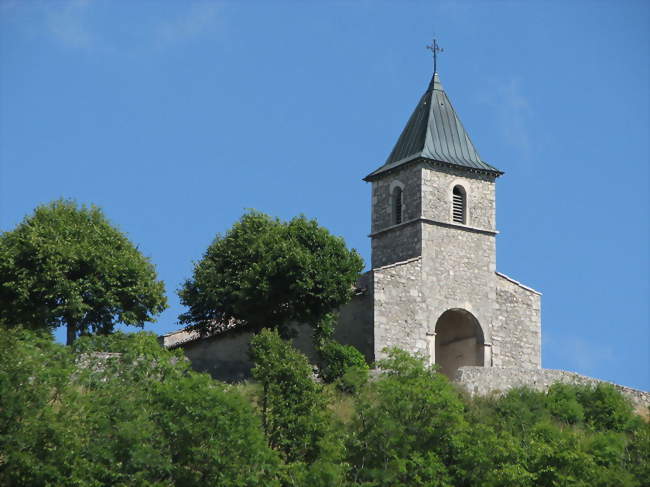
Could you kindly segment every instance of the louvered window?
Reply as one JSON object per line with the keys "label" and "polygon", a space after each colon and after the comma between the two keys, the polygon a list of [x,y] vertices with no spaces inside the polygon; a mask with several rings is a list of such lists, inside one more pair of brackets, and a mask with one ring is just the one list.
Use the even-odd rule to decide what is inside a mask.
{"label": "louvered window", "polygon": [[460,186],[455,186],[453,189],[453,222],[458,223],[465,224],[466,220],[466,194],[464,189]]}
{"label": "louvered window", "polygon": [[393,215],[394,224],[398,224],[402,223],[403,201],[403,193],[401,187],[396,187],[393,192],[393,211],[394,217]]}

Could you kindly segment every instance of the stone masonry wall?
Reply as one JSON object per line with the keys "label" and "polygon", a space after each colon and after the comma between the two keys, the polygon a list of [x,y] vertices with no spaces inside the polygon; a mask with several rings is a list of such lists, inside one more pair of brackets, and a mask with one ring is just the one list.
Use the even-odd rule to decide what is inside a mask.
{"label": "stone masonry wall", "polygon": [[372,255],[372,268],[381,267],[386,265],[404,261],[421,255],[422,243],[422,237],[421,232],[422,224],[416,221],[395,226],[378,234],[373,236],[371,243]]}
{"label": "stone masonry wall", "polygon": [[423,244],[423,263],[422,284],[427,306],[427,327],[430,334],[434,334],[437,321],[444,312],[450,309],[462,309],[470,312],[479,322],[486,342],[491,343],[491,325],[496,297],[495,272],[495,236],[426,224],[423,229],[424,240]]}
{"label": "stone masonry wall", "polygon": [[[480,323],[486,343],[490,343],[492,322],[496,303],[495,193],[493,177],[439,167],[434,170],[421,162],[385,176],[373,184],[373,268],[378,271],[375,276],[375,352],[377,357],[384,346],[398,346],[412,352],[421,352],[433,358],[435,329],[438,318],[447,310],[458,308],[470,312]],[[405,204],[409,207],[403,225],[391,226],[391,207],[390,188],[399,182],[404,185]],[[463,185],[467,195],[468,220],[466,225],[455,224],[452,220],[452,191],[456,184]],[[414,266],[410,261],[421,255],[423,260]],[[485,354],[487,365],[491,364],[489,350]],[[407,223],[410,218],[423,219],[418,222]]]}
{"label": "stone masonry wall", "polygon": [[352,345],[365,355],[366,360],[370,363],[374,361],[373,301],[373,272],[369,271],[362,276],[357,284],[359,291],[348,304],[344,305],[339,311],[338,321],[334,335],[334,339],[346,345]]}
{"label": "stone masonry wall", "polygon": [[410,164],[403,168],[395,171],[388,175],[372,183],[372,221],[371,232],[374,233],[389,227],[393,225],[394,220],[391,194],[391,190],[397,184],[402,185],[403,195],[403,216],[402,221],[406,222],[420,217],[421,213],[421,172],[420,165]]}
{"label": "stone masonry wall", "polygon": [[[545,391],[554,383],[558,382],[567,384],[595,386],[603,381],[567,371],[541,368],[528,369],[519,367],[480,367],[466,366],[460,368],[457,372],[454,380],[472,395],[484,395],[505,393],[511,388],[526,386],[541,391]],[[629,398],[638,410],[645,412],[650,405],[650,393],[616,384],[612,384],[624,395]]]}
{"label": "stone masonry wall", "polygon": [[541,367],[541,295],[535,291],[526,287],[502,274],[496,273],[497,280],[496,301],[496,309],[492,329],[492,364],[497,367],[512,367],[537,368]]}
{"label": "stone masonry wall", "polygon": [[435,166],[436,169],[424,168],[422,172],[422,216],[427,219],[449,223],[453,222],[452,215],[452,194],[454,186],[460,185],[466,190],[467,217],[466,226],[495,231],[496,223],[495,187],[494,177],[478,174],[469,174],[465,171]]}
{"label": "stone masonry wall", "polygon": [[416,258],[410,260],[379,268],[373,270],[374,280],[374,321],[375,346],[375,359],[381,359],[386,355],[381,351],[386,347],[398,347],[410,352],[424,354],[428,352],[426,328],[426,310],[420,284],[421,264],[421,258]]}
{"label": "stone masonry wall", "polygon": [[[228,382],[237,382],[251,378],[252,361],[249,356],[249,348],[253,333],[247,330],[234,329],[211,337],[191,341],[182,346],[185,355],[189,359],[194,370],[208,373],[215,379]],[[296,335],[292,341],[294,346],[308,357],[313,364],[316,360],[316,355],[313,345],[313,330],[310,326],[303,324],[294,324]]]}

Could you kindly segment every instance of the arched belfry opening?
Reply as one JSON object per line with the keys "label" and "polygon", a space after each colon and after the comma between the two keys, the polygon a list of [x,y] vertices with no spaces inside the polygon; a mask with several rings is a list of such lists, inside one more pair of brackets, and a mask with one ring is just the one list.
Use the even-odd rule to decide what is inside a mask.
{"label": "arched belfry opening", "polygon": [[437,321],[435,331],[435,362],[439,367],[439,371],[452,379],[458,368],[465,365],[484,366],[484,336],[478,320],[468,311],[461,309],[451,309],[444,312]]}

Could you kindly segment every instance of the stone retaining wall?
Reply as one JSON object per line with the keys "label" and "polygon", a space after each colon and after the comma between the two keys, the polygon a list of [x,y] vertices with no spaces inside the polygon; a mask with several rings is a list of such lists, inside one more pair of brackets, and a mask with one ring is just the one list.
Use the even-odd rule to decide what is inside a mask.
{"label": "stone retaining wall", "polygon": [[[493,393],[506,393],[510,388],[526,386],[541,391],[546,391],[552,384],[557,382],[576,385],[589,385],[593,386],[607,381],[595,379],[572,372],[552,369],[529,369],[510,367],[486,367],[464,366],[457,371],[454,381],[459,384],[472,395],[487,395]],[[610,383],[633,403],[637,411],[645,413],[650,405],[650,393],[620,385]]]}

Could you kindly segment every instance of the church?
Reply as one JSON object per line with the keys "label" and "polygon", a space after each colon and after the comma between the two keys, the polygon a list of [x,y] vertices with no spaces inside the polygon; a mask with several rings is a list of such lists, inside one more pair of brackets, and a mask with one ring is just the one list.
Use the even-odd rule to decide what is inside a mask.
{"label": "church", "polygon": [[[371,186],[371,269],[360,278],[353,300],[341,309],[335,339],[356,346],[370,362],[382,358],[385,347],[396,347],[425,356],[451,379],[462,366],[541,368],[541,334],[540,293],[496,271],[496,181],[503,173],[482,159],[461,122],[434,68],[434,74],[385,163],[364,178]],[[195,369],[211,373],[216,379],[235,380],[247,378],[250,368],[247,355],[250,332],[233,328],[207,338],[182,330],[160,337],[166,348],[182,347]],[[310,329],[305,325],[296,325],[298,334],[294,344],[312,357]]]}
{"label": "church", "polygon": [[[482,159],[456,113],[436,71],[434,54],[434,74],[384,164],[363,178],[371,184],[371,269],[359,278],[352,300],[340,309],[334,338],[339,342],[355,346],[371,363],[384,357],[386,348],[396,347],[420,355],[471,394],[501,393],[515,387],[525,386],[544,391],[555,382],[593,386],[603,381],[572,372],[541,368],[541,293],[496,270],[496,182],[504,173]],[[169,349],[181,348],[195,370],[209,373],[216,379],[234,382],[249,378],[252,364],[247,353],[252,332],[233,324],[210,336],[201,336],[196,332],[181,330],[158,337],[162,346]],[[316,363],[311,326],[296,323],[294,345]],[[650,407],[650,393],[614,384],[641,412]]]}

